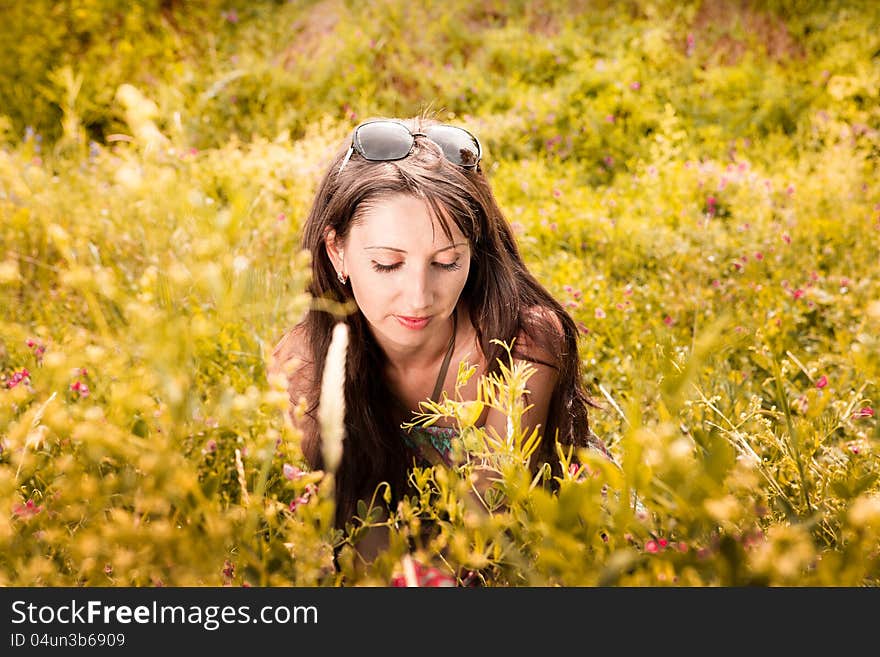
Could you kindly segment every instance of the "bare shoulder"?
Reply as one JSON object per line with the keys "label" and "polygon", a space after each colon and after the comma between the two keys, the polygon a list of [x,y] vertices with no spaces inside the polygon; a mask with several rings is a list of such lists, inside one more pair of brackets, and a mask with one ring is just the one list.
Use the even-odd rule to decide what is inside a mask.
{"label": "bare shoulder", "polygon": [[305,331],[303,325],[298,325],[285,333],[272,350],[270,361],[268,365],[269,374],[284,373],[289,377],[295,373],[306,371],[311,364],[311,358],[308,354],[308,348]]}
{"label": "bare shoulder", "polygon": [[515,350],[519,356],[527,360],[533,361],[555,366],[566,350],[565,345],[565,332],[560,318],[552,308],[537,305],[527,308],[523,314],[523,326],[517,337]]}
{"label": "bare shoulder", "polygon": [[312,414],[312,407],[316,401],[317,387],[312,359],[309,353],[305,329],[301,324],[284,334],[274,348],[267,368],[269,376],[281,374],[286,378],[290,404],[289,415],[293,425],[303,431],[301,445],[304,456],[311,467],[319,467],[319,462],[316,421]]}
{"label": "bare shoulder", "polygon": [[[521,329],[517,335],[513,350],[513,358],[530,363],[533,367],[533,371],[528,381],[524,397],[527,406],[522,418],[522,426],[527,434],[532,427],[541,427],[541,432],[546,425],[551,400],[558,381],[560,364],[565,356],[566,341],[563,323],[552,308],[533,305],[522,313]],[[494,408],[487,414],[485,426],[493,428],[500,436],[507,430],[508,415],[501,410]]]}
{"label": "bare shoulder", "polygon": [[533,325],[542,327],[562,339],[564,331],[562,323],[556,312],[551,308],[544,306],[534,305],[525,310],[524,316],[527,322]]}
{"label": "bare shoulder", "polygon": [[273,349],[267,368],[269,377],[281,373],[287,380],[291,404],[295,406],[299,404],[302,397],[305,397],[306,403],[310,404],[314,401],[315,385],[314,365],[312,357],[309,352],[305,329],[301,324],[286,332]]}

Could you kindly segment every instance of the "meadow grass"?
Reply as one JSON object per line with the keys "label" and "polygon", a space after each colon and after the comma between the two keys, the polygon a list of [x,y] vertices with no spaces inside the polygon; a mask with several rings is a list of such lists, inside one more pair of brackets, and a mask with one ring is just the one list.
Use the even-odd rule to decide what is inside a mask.
{"label": "meadow grass", "polygon": [[[461,578],[489,585],[874,586],[880,581],[880,425],[876,416],[880,370],[880,248],[878,10],[870,3],[749,2],[733,12],[722,2],[536,3],[256,3],[238,11],[210,2],[193,14],[140,1],[124,16],[85,0],[67,7],[82,14],[79,33],[39,26],[36,11],[2,27],[16,54],[0,72],[0,560],[0,584],[26,586],[287,585],[387,585],[412,557]],[[265,375],[271,346],[308,310],[309,255],[299,252],[298,233],[324,164],[359,119],[377,115],[407,116],[424,111],[470,128],[486,146],[484,166],[532,271],[569,310],[581,330],[580,353],[589,391],[598,404],[590,423],[614,457],[560,452],[564,475],[553,492],[545,470],[533,477],[525,466],[535,441],[521,432],[516,390],[528,385],[528,371],[516,368],[482,385],[479,403],[497,405],[513,418],[506,437],[473,428],[474,407],[451,398],[427,408],[422,421],[445,414],[460,423],[468,456],[459,468],[413,470],[414,494],[383,516],[387,487],[380,487],[345,530],[333,529],[332,473],[308,472],[287,409],[285,382]],[[358,563],[354,545],[375,524],[390,528],[390,548],[367,568]],[[495,484],[475,499],[474,479],[487,471]],[[57,60],[27,53],[40,45]]]}

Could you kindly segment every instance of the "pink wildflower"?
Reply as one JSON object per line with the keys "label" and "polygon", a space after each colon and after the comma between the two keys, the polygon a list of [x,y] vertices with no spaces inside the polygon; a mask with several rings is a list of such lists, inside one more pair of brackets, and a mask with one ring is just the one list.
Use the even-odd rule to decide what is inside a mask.
{"label": "pink wildflower", "polygon": [[289,510],[292,512],[296,511],[296,510],[300,505],[308,503],[308,496],[301,496],[292,500],[289,505]]}
{"label": "pink wildflower", "polygon": [[291,501],[289,505],[289,510],[293,512],[301,505],[308,503],[311,497],[317,493],[317,488],[315,484],[308,484],[303,495],[300,496]]}
{"label": "pink wildflower", "polygon": [[391,587],[406,587],[412,585],[420,587],[453,587],[457,584],[455,578],[445,573],[436,567],[423,564],[408,557],[404,558],[408,558],[413,567],[412,572],[415,582],[408,582],[406,576],[402,574],[394,576],[391,581]]}
{"label": "pink wildflower", "polygon": [[38,363],[41,363],[44,352],[45,354],[46,347],[33,338],[28,338],[26,341],[26,345],[32,350],[36,358]]}
{"label": "pink wildflower", "polygon": [[20,504],[15,504],[13,507],[13,514],[18,517],[23,518],[31,518],[42,511],[43,507],[36,505],[32,499],[29,499],[24,505]]}
{"label": "pink wildflower", "polygon": [[88,385],[83,382],[79,380],[77,380],[70,385],[70,390],[78,393],[81,398],[89,397],[90,391]]}
{"label": "pink wildflower", "polygon": [[854,417],[861,418],[865,418],[874,417],[875,413],[873,408],[869,406],[865,406],[855,413],[854,412]]}
{"label": "pink wildflower", "polygon": [[646,552],[651,553],[658,553],[659,549],[657,542],[653,540],[648,540],[645,544],[644,548]]}
{"label": "pink wildflower", "polygon": [[302,477],[303,473],[301,469],[295,466],[285,463],[282,468],[284,477],[289,480],[296,480]]}
{"label": "pink wildflower", "polygon": [[22,368],[22,370],[13,373],[12,377],[7,381],[7,388],[11,389],[15,387],[20,383],[24,382],[27,385],[30,381],[30,373],[26,368]]}
{"label": "pink wildflower", "polygon": [[827,386],[828,382],[827,376],[826,375],[822,375],[816,382],[815,384],[816,388],[821,389]]}

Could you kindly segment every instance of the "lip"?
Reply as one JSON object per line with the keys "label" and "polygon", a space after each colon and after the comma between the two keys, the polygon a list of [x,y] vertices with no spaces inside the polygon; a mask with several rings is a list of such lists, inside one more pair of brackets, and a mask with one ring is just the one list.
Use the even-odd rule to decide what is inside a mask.
{"label": "lip", "polygon": [[416,330],[422,329],[430,322],[431,318],[430,316],[426,317],[411,317],[395,315],[395,318],[405,327],[409,329]]}

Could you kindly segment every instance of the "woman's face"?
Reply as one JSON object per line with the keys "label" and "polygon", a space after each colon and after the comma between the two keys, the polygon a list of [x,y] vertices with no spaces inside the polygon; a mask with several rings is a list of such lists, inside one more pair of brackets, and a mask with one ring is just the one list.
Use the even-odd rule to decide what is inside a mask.
{"label": "woman's face", "polygon": [[344,271],[348,275],[355,300],[380,343],[386,341],[403,348],[419,346],[438,334],[448,335],[448,320],[456,305],[469,275],[470,245],[454,222],[449,222],[453,240],[449,240],[425,200],[409,195],[396,195],[372,203],[361,211],[358,220],[352,226],[345,244],[340,246],[343,253]]}

